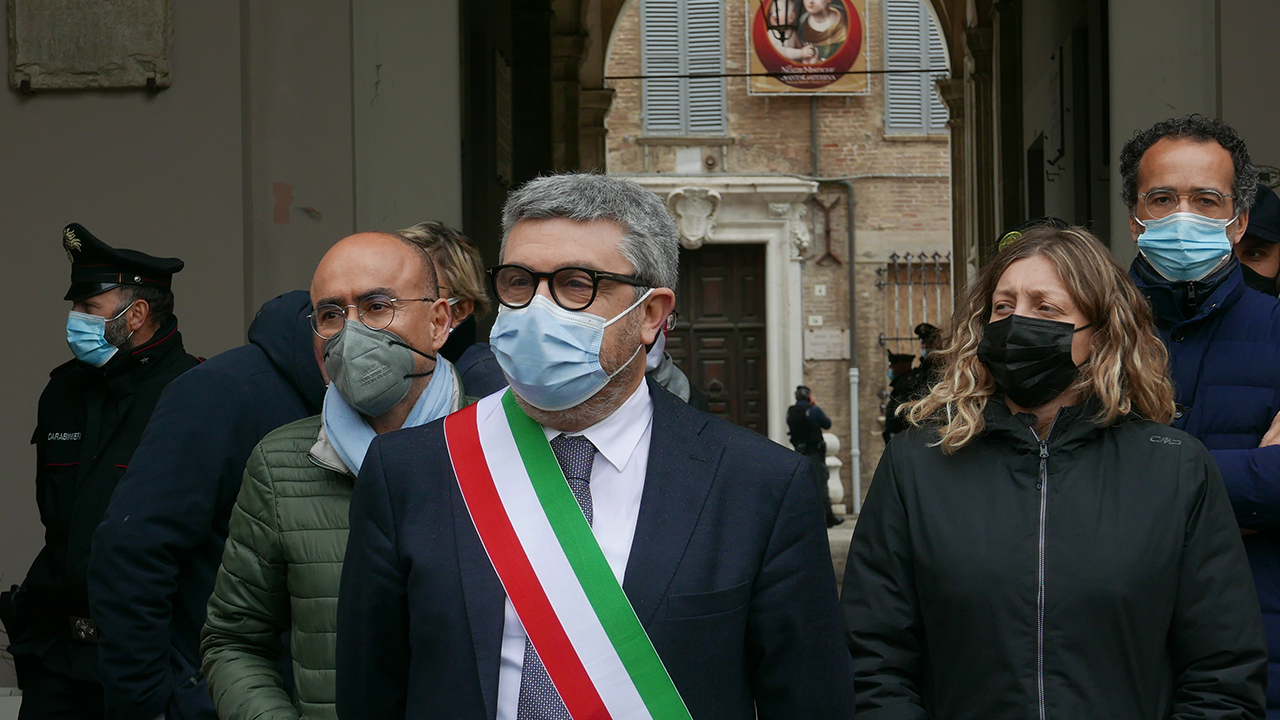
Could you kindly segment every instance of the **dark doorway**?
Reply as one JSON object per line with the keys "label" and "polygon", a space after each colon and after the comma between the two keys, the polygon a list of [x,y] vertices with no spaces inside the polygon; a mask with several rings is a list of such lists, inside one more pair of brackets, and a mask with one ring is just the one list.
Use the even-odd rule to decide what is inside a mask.
{"label": "dark doorway", "polygon": [[708,245],[696,251],[681,250],[681,273],[677,296],[678,326],[668,334],[667,349],[693,385],[707,396],[711,413],[737,424],[767,435],[768,422],[765,333],[765,250],[764,245]]}

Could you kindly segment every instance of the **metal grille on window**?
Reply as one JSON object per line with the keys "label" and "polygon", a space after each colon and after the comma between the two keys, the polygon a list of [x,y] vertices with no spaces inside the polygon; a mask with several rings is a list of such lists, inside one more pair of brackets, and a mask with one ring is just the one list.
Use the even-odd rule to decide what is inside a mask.
{"label": "metal grille on window", "polygon": [[951,253],[923,252],[899,254],[895,252],[889,256],[889,263],[876,270],[881,279],[875,285],[884,294],[885,310],[883,329],[878,340],[880,346],[898,354],[918,354],[920,347],[919,339],[913,332],[917,324],[926,322],[943,329],[953,310],[951,283]]}
{"label": "metal grille on window", "polygon": [[703,73],[718,75],[724,72],[725,55],[724,20],[725,4],[719,0],[641,0],[642,72],[648,78],[643,81],[643,109],[645,135],[723,135],[726,131],[726,85],[723,77],[688,78],[675,76]]}
{"label": "metal grille on window", "polygon": [[886,57],[886,69],[892,71],[915,71],[923,68],[938,69],[938,73],[918,72],[891,72],[885,75],[885,128],[887,134],[938,134],[946,132],[947,111],[934,86],[937,80],[947,75],[947,57],[940,33],[923,0],[885,0],[884,13]]}

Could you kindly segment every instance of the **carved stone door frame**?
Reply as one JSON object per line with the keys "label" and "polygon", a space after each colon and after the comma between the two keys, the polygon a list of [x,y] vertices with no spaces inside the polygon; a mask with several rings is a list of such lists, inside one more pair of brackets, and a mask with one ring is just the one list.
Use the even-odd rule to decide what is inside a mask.
{"label": "carved stone door frame", "polygon": [[765,245],[766,347],[769,419],[767,432],[772,440],[788,446],[784,410],[792,404],[795,385],[803,384],[803,344],[801,264],[812,243],[807,202],[818,190],[815,182],[779,176],[661,174],[630,177],[663,198],[679,227],[681,245],[693,251],[708,243],[757,243]]}

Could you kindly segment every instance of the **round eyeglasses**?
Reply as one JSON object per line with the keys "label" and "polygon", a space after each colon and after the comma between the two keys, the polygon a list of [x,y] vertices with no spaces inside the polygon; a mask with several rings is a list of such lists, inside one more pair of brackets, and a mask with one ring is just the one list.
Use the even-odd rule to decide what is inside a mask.
{"label": "round eyeglasses", "polygon": [[514,309],[526,307],[532,302],[542,278],[547,280],[552,298],[562,308],[572,311],[584,310],[591,305],[598,293],[601,281],[608,281],[622,283],[636,287],[652,287],[651,283],[638,277],[576,267],[565,267],[552,272],[536,272],[520,265],[498,265],[487,270],[495,296],[502,305]]}
{"label": "round eyeglasses", "polygon": [[1190,212],[1213,219],[1227,219],[1232,217],[1232,200],[1235,196],[1208,189],[1187,193],[1178,193],[1171,189],[1158,189],[1137,195],[1147,213],[1152,219],[1162,219],[1180,210],[1182,198],[1188,198]]}
{"label": "round eyeglasses", "polygon": [[387,328],[395,319],[397,303],[410,302],[434,302],[437,298],[430,297],[397,299],[379,295],[374,295],[362,299],[355,305],[324,304],[317,306],[309,316],[313,332],[319,337],[326,340],[334,336],[345,327],[348,308],[356,308],[359,320],[369,329],[380,330]]}

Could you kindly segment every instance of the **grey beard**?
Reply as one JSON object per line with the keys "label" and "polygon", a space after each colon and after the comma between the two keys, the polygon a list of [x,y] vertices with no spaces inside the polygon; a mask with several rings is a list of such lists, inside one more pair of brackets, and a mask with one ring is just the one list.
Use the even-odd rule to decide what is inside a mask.
{"label": "grey beard", "polygon": [[621,337],[602,352],[601,366],[608,374],[616,371],[630,360],[630,365],[620,371],[600,390],[594,395],[577,405],[560,411],[547,411],[532,406],[513,392],[518,403],[528,416],[542,425],[557,429],[569,428],[580,429],[588,427],[604,419],[619,407],[626,399],[625,394],[638,374],[644,374],[644,353],[635,351],[641,345],[640,330],[643,318],[634,312],[622,329]]}
{"label": "grey beard", "polygon": [[[104,333],[104,337],[108,343],[122,351],[130,349],[132,344],[130,342],[132,334],[128,329],[126,317],[122,316],[107,323]],[[118,308],[115,314],[122,312],[125,308]]]}

